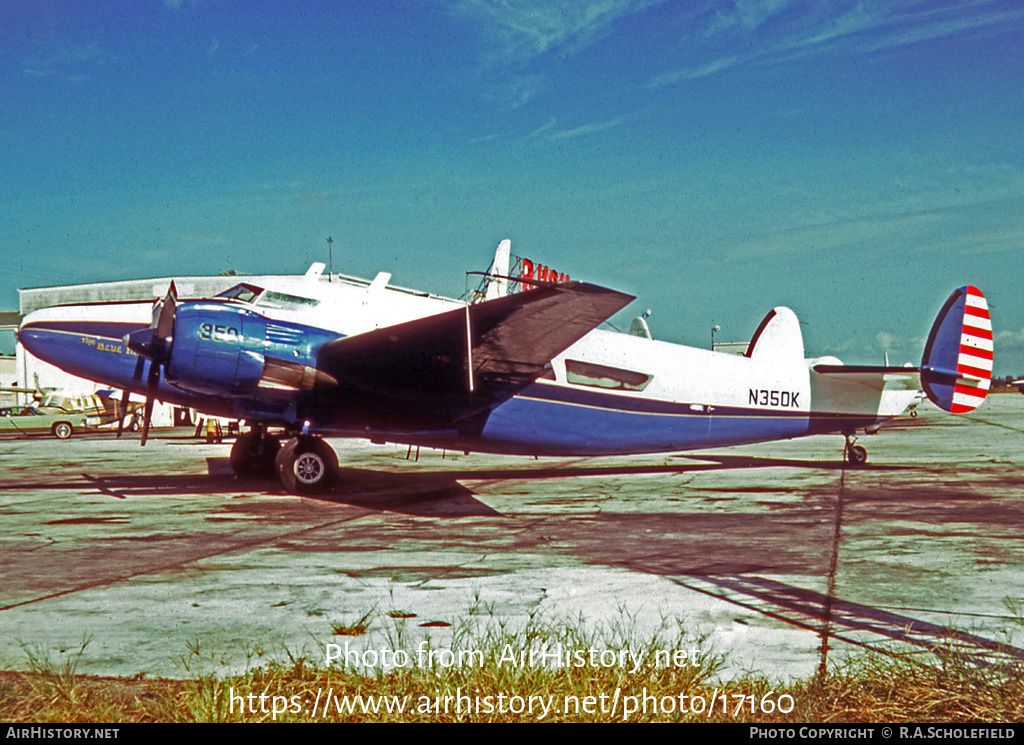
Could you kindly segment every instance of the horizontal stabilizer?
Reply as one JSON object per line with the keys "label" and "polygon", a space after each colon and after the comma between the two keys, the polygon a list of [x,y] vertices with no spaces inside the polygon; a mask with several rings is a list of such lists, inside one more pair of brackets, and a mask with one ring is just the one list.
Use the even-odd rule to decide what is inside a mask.
{"label": "horizontal stabilizer", "polygon": [[986,298],[975,286],[965,286],[954,291],[947,300],[933,324],[924,352],[921,368],[922,383],[928,397],[938,406],[953,413],[970,412],[983,402],[990,387],[993,364],[993,338],[991,321]]}
{"label": "horizontal stabilizer", "polygon": [[919,368],[903,366],[873,366],[851,365],[818,364],[813,366],[813,370],[817,373],[822,374],[878,375],[891,374],[910,374],[919,372]]}
{"label": "horizontal stabilizer", "polygon": [[919,374],[920,369],[916,367],[883,365],[879,366],[834,364],[829,361],[811,365],[812,374],[841,386],[848,391],[854,386],[862,391],[868,389],[878,392],[887,391],[921,391],[921,386]]}

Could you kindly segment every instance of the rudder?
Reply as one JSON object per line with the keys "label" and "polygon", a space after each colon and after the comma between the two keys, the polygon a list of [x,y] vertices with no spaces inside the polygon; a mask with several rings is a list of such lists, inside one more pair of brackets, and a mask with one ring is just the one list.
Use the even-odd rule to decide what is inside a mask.
{"label": "rudder", "polygon": [[933,324],[923,356],[921,368],[922,384],[929,399],[942,408],[953,413],[964,413],[974,410],[983,402],[990,387],[993,362],[993,339],[991,321],[986,299],[979,289],[973,286],[964,286],[954,291],[947,300]]}

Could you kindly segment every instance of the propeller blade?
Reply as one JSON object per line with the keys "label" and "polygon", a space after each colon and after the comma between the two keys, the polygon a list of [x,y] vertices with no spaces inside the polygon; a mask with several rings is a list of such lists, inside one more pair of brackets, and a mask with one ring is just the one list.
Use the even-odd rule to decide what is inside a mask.
{"label": "propeller blade", "polygon": [[153,405],[153,399],[148,397],[147,397],[144,410],[144,418],[142,427],[141,444],[144,447],[147,441]]}
{"label": "propeller blade", "polygon": [[126,345],[141,356],[136,369],[136,379],[141,378],[141,370],[142,358],[149,358],[150,368],[147,381],[141,441],[141,446],[145,446],[148,436],[155,396],[159,383],[161,365],[169,362],[173,335],[177,298],[176,288],[172,279],[166,297],[154,307],[154,317],[152,325],[148,328],[128,334],[124,338]]}
{"label": "propeller blade", "polygon": [[162,303],[156,325],[156,337],[165,343],[170,338],[173,333],[174,318],[176,307],[177,295],[175,286],[172,280],[167,294]]}
{"label": "propeller blade", "polygon": [[117,403],[116,408],[116,413],[118,420],[118,424],[116,438],[120,438],[122,436],[124,423],[124,419],[126,415],[127,405],[127,400],[128,391],[122,391],[122,400]]}
{"label": "propeller blade", "polygon": [[[123,432],[124,423],[124,419],[127,415],[129,408],[129,395],[132,388],[127,388],[123,390],[121,400],[117,408],[118,412],[118,421],[117,438],[120,438]],[[133,377],[133,383],[141,383],[142,373],[144,365],[144,359],[140,356],[137,361]]]}
{"label": "propeller blade", "polygon": [[145,404],[143,426],[141,440],[141,446],[145,446],[148,436],[155,395],[159,383],[160,373],[160,365],[155,361],[150,363],[150,369],[147,382],[147,395]]}
{"label": "propeller blade", "polygon": [[127,347],[139,355],[158,363],[165,363],[169,360],[173,336],[177,294],[173,280],[166,296],[154,305],[152,322],[149,327],[124,335],[123,340]]}

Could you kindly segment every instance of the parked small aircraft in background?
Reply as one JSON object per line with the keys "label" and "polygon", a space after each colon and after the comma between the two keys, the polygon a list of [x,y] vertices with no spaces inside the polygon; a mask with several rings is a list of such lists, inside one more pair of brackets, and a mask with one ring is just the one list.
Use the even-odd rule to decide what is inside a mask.
{"label": "parked small aircraft in background", "polygon": [[540,281],[509,276],[509,243],[503,240],[476,302],[463,302],[389,285],[390,275],[382,272],[373,281],[322,277],[323,264],[314,264],[304,277],[272,279],[265,284],[242,283],[210,299],[178,301],[173,283],[158,304],[73,305],[38,310],[24,319],[18,338],[30,353],[73,374],[146,396],[142,439],[145,444],[154,399],[244,421],[251,427],[232,447],[231,462],[238,475],[277,474],[290,492],[324,489],[338,474],[337,457],[323,437],[354,437],[460,450],[532,455],[599,455],[680,451],[831,433],[847,436],[846,458],[854,465],[866,462],[866,449],[853,443],[858,432],[873,432],[925,395],[948,412],[969,412],[983,401],[990,384],[993,350],[991,325],[984,295],[971,285],[954,291],[935,318],[920,367],[850,366],[833,357],[806,359],[799,323],[791,310],[778,306],[764,317],[743,356],[699,349],[596,328],[634,298],[609,289],[573,280],[541,267]]}
{"label": "parked small aircraft in background", "polygon": [[[69,437],[74,431],[114,423],[122,412],[126,415],[141,409],[141,404],[133,402],[123,406],[117,399],[122,394],[117,391],[101,391],[88,395],[73,394],[53,388],[26,388],[15,386],[0,386],[0,392],[14,393],[32,401],[31,405],[7,407],[7,411],[22,410],[18,415],[36,417],[31,420],[15,420],[7,426],[8,430],[17,431],[18,427],[13,425],[23,422],[32,424],[21,429],[51,430],[54,435],[62,439]],[[50,417],[53,426],[44,426],[47,420],[38,417]]]}
{"label": "parked small aircraft in background", "polygon": [[42,394],[36,406],[39,410],[46,413],[58,414],[62,412],[80,414],[88,418],[90,426],[95,426],[111,424],[141,408],[141,404],[134,402],[123,402],[121,392],[112,390],[100,390],[90,395],[73,395],[60,391],[53,391]]}

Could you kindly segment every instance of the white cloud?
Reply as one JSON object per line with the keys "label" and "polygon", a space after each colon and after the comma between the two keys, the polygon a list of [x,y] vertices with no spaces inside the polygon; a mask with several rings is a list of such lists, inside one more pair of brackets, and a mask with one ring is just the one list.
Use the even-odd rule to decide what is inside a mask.
{"label": "white cloud", "polygon": [[[1024,327],[1018,331],[996,331],[994,334],[994,345],[997,355],[1001,352],[1010,353],[1017,353],[1024,352]],[[998,318],[993,319],[998,323]]]}
{"label": "white cloud", "polygon": [[540,136],[541,135],[557,126],[557,118],[551,117],[547,123],[534,130],[529,136],[532,139]]}
{"label": "white cloud", "polygon": [[877,346],[884,351],[886,351],[894,347],[897,341],[897,337],[887,332],[880,332],[876,335],[875,339]]}
{"label": "white cloud", "polygon": [[540,75],[527,75],[516,78],[512,81],[507,92],[506,99],[509,108],[516,109],[526,104],[534,98],[545,86],[544,78]]}
{"label": "white cloud", "polygon": [[560,124],[555,117],[551,117],[547,122],[530,133],[527,139],[536,139],[542,137],[547,141],[558,141],[596,133],[617,127],[623,123],[624,119],[622,117],[610,120],[585,124],[576,127],[556,129]]}
{"label": "white cloud", "polygon": [[739,64],[749,61],[753,56],[728,56],[687,68],[663,74],[653,79],[646,87],[655,88],[673,84],[679,82],[707,77]]}
{"label": "white cloud", "polygon": [[58,43],[54,41],[39,42],[35,49],[23,63],[22,68],[24,73],[36,76],[64,75],[65,77],[85,75],[82,71],[91,69],[95,66],[107,64],[115,61],[115,57],[106,51],[95,41],[84,44],[74,43]]}
{"label": "white cloud", "polygon": [[557,50],[562,53],[572,54],[591,45],[609,33],[617,20],[627,14],[650,4],[649,0],[461,0],[450,9],[453,14],[476,24],[483,22],[482,30],[493,39],[497,47],[497,55],[506,60],[526,59]]}
{"label": "white cloud", "polygon": [[714,17],[707,31],[708,36],[738,28],[748,32],[757,28],[774,15],[786,8],[791,0],[735,0],[731,8],[716,8]]}
{"label": "white cloud", "polygon": [[548,135],[547,139],[550,141],[557,141],[592,134],[610,129],[619,126],[625,120],[622,118],[616,118],[616,119],[582,125],[571,129],[562,130]]}
{"label": "white cloud", "polygon": [[[1009,7],[997,0],[980,0],[970,3],[938,3],[931,0],[843,0],[833,6],[818,4],[792,5],[786,0],[737,0],[729,10],[715,9],[704,22],[702,33],[694,33],[681,41],[687,53],[696,54],[720,36],[742,34],[748,37],[750,52],[743,55],[716,54],[710,59],[696,59],[682,68],[655,76],[647,86],[654,88],[685,80],[702,78],[754,60],[760,64],[780,62],[828,53],[863,54],[957,35],[1005,32],[1008,28],[1024,26],[1024,7]],[[771,24],[771,33],[760,33],[761,27]]]}

